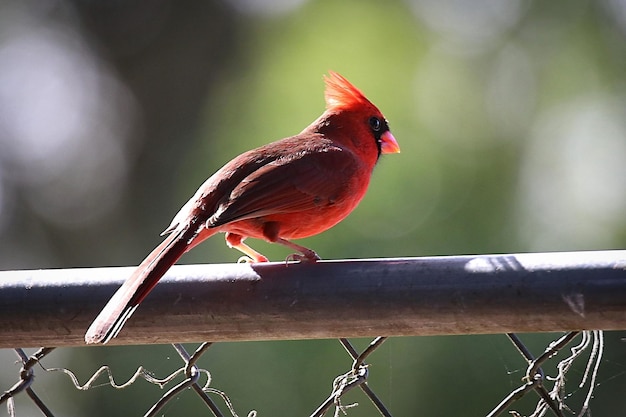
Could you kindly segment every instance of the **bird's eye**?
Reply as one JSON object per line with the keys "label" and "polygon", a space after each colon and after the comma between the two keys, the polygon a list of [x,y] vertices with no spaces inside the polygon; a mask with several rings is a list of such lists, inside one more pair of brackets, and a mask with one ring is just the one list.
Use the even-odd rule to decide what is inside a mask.
{"label": "bird's eye", "polygon": [[382,128],[383,123],[382,123],[380,119],[376,117],[371,117],[369,120],[369,124],[371,128],[374,132],[379,132]]}

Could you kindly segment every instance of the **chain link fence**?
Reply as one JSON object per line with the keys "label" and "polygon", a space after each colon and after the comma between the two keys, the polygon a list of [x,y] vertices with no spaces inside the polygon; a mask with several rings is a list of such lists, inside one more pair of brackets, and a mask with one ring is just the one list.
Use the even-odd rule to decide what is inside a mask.
{"label": "chain link fence", "polygon": [[[568,332],[548,345],[535,356],[515,333],[507,335],[527,365],[518,387],[514,389],[486,415],[492,417],[507,415],[538,417],[548,415],[563,417],[569,415],[581,416],[591,415],[590,408],[604,349],[602,331],[584,331],[580,332]],[[35,391],[37,373],[58,373],[70,380],[77,392],[91,390],[107,384],[118,390],[126,389],[142,380],[166,390],[160,397],[138,399],[145,408],[144,417],[168,415],[164,410],[170,402],[179,401],[181,396],[197,396],[207,409],[202,415],[220,417],[257,417],[257,411],[252,410],[244,414],[237,413],[228,393],[214,387],[210,370],[200,367],[197,362],[213,344],[206,341],[190,353],[182,344],[172,344],[171,347],[181,360],[180,368],[169,374],[159,376],[141,365],[136,370],[126,381],[119,383],[109,367],[104,364],[83,383],[72,369],[46,366],[54,359],[47,359],[55,348],[40,348],[30,355],[20,348],[14,349],[21,367],[15,376],[16,383],[4,391],[0,398],[0,404],[5,403],[9,417],[24,416],[14,402],[18,396],[26,396],[43,415],[48,417],[64,415],[46,404]],[[332,381],[328,381],[331,388],[329,395],[309,415],[313,417],[351,415],[360,415],[358,402],[345,401],[346,393],[359,388],[380,416],[397,416],[385,404],[384,398],[375,392],[368,383],[370,372],[369,358],[388,338],[376,337],[360,353],[348,339],[339,339],[339,344],[347,351],[345,370],[337,370],[340,374]],[[517,402],[529,396],[536,404],[528,415],[517,410]],[[577,360],[584,363],[584,372],[580,375],[570,375],[569,371]],[[572,407],[570,401],[574,392],[581,391],[584,398],[577,407]],[[544,369],[547,361],[556,357],[548,368]],[[286,409],[283,415],[290,415]],[[233,372],[243,372],[234,368]]]}
{"label": "chain link fence", "polygon": [[[625,317],[623,284],[626,279],[626,251],[600,253],[511,255],[492,257],[462,257],[339,263],[326,270],[323,263],[312,266],[273,265],[296,281],[300,292],[295,293],[275,271],[278,282],[264,290],[257,288],[270,278],[263,271],[252,280],[238,269],[237,276],[256,287],[260,298],[280,288],[301,304],[307,304],[307,294],[315,300],[340,293],[346,285],[331,268],[342,268],[354,284],[349,289],[369,298],[370,314],[348,322],[343,326],[370,325],[368,332],[381,331],[381,317],[392,337],[338,339],[339,343],[304,340],[292,351],[301,352],[299,359],[310,368],[307,374],[295,368],[296,382],[273,374],[281,367],[290,368],[288,357],[265,355],[258,343],[230,342],[221,333],[216,343],[162,345],[155,356],[142,346],[68,349],[43,347],[28,353],[28,348],[13,348],[13,364],[4,350],[0,360],[2,367],[0,405],[4,405],[8,416],[31,416],[94,415],[94,408],[106,409],[111,404],[90,404],[92,393],[114,388],[110,401],[139,386],[156,386],[160,392],[146,391],[131,395],[127,415],[159,416],[178,415],[181,404],[194,403],[194,415],[223,417],[288,416],[389,416],[422,415],[430,401],[457,402],[469,410],[485,388],[504,375],[510,386],[497,388],[504,394],[489,394],[480,416],[590,416],[597,398],[607,386],[613,392],[626,386],[626,360],[620,359],[621,341],[613,342],[606,351],[603,331],[572,331],[540,337],[509,332],[499,336],[483,336],[478,346],[485,356],[481,362],[475,361],[467,344],[447,340],[447,348],[406,347],[405,342],[432,338],[401,337],[410,334],[438,334],[432,323],[452,317],[444,307],[449,299],[458,316],[438,333],[477,334],[507,326],[512,329],[565,330],[575,317],[582,328],[590,321],[616,330]],[[55,300],[54,282],[48,281],[38,290],[35,280],[23,285],[25,271],[1,273],[0,299],[12,298],[16,303],[6,303],[0,319],[0,342],[6,347],[13,335],[24,347],[56,336],[60,346],[80,346],[73,338],[80,337],[98,307],[87,308],[86,293],[99,294],[101,285],[66,287],[69,302],[60,309],[76,319],[64,322],[64,333],[52,325],[55,319],[40,314],[47,309],[33,301],[40,295]],[[347,327],[332,328],[341,318],[341,310],[329,311],[338,316],[330,322],[325,314],[309,315],[309,323],[296,319],[297,329],[283,323],[271,328],[262,313],[256,332],[268,335],[268,341],[290,332],[308,333],[309,338],[325,339]],[[395,317],[395,323],[379,311],[391,305],[379,305],[383,299],[402,300],[361,275],[362,283],[349,271],[374,270],[377,277],[382,273],[390,288],[402,288],[422,304],[425,298],[411,293],[413,285],[433,299],[424,311],[422,305]],[[529,312],[525,316],[498,314],[508,306],[472,308],[474,302],[485,303],[484,294],[494,294],[472,274],[496,276],[506,290],[500,293],[512,312],[518,309],[506,291],[520,292]],[[168,326],[167,320],[152,319],[150,328],[143,329],[154,307],[147,301],[117,342],[125,345],[132,336],[145,342],[150,331]],[[466,356],[464,368],[451,369],[453,376],[435,397],[428,394],[437,384],[426,368],[452,366],[454,356]],[[251,386],[270,399],[279,411],[267,414],[258,406],[244,404],[240,391]],[[214,271],[207,275],[218,278],[207,284],[215,294],[238,282]],[[294,414],[293,391],[294,384],[305,387],[312,403],[303,405]],[[425,375],[415,386],[392,374],[406,371]],[[187,329],[206,325],[193,320],[171,339],[197,338],[198,334],[186,335]],[[408,407],[398,404],[400,396],[417,396],[425,404]],[[185,305],[185,288],[173,293],[155,296],[175,298],[188,309],[200,301]],[[313,268],[329,273],[328,282],[311,283]],[[167,278],[177,288],[188,282],[189,270],[178,266],[173,273],[187,272],[185,279]],[[54,387],[69,384],[74,394],[57,397]],[[411,279],[394,280],[394,274],[414,267]],[[349,303],[342,301],[358,315],[366,314],[360,303]],[[254,300],[248,296],[245,307],[235,306],[240,313],[250,307],[259,312]],[[408,328],[412,313],[424,318],[417,328]],[[224,383],[224,368],[237,382],[237,389]],[[245,319],[234,317],[231,324],[246,333]],[[250,368],[253,362],[260,362],[267,368],[260,376]],[[105,292],[112,292],[119,281],[106,279]],[[25,304],[17,288],[36,297]],[[493,346],[495,338],[509,340],[511,344]],[[31,344],[23,343],[29,334],[19,330],[30,328]],[[471,298],[477,288],[483,293],[477,300]],[[613,402],[626,408],[626,402],[614,397]],[[92,360],[78,361],[74,357],[88,355]],[[305,281],[320,291],[310,293]],[[347,334],[367,332],[353,327]],[[219,305],[212,319],[219,322]],[[169,336],[153,334],[154,341]],[[441,271],[454,280],[442,280]],[[281,304],[280,294],[271,302]],[[317,323],[317,334],[309,332]],[[401,352],[401,363],[393,360]],[[233,297],[226,297],[225,303],[232,303]],[[194,318],[205,313],[191,312]],[[39,322],[30,320],[39,313]],[[406,309],[407,303],[395,308]],[[474,321],[470,329],[465,324]]]}

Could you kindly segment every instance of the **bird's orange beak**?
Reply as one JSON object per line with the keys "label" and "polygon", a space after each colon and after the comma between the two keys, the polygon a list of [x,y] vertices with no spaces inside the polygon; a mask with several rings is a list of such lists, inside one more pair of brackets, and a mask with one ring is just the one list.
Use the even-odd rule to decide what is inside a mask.
{"label": "bird's orange beak", "polygon": [[400,153],[400,149],[399,145],[394,137],[390,131],[385,131],[381,136],[381,153],[384,154]]}

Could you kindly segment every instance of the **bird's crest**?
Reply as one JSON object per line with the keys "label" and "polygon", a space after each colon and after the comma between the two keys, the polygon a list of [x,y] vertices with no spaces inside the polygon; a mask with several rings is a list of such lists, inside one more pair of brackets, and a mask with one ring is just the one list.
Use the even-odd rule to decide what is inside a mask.
{"label": "bird's crest", "polygon": [[341,75],[333,71],[329,71],[329,76],[325,76],[326,87],[325,94],[326,108],[329,110],[343,110],[363,106],[373,106],[373,104],[364,96],[362,92],[353,85],[345,78]]}

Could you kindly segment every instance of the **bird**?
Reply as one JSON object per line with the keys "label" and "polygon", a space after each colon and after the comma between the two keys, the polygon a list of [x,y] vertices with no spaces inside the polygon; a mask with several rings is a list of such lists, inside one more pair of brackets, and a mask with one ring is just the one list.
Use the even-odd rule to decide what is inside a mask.
{"label": "bird", "polygon": [[364,94],[340,74],[330,71],[324,76],[326,110],[300,133],[240,154],[208,178],[175,216],[170,225],[161,235],[168,235],[141,263],[111,298],[92,323],[85,334],[86,344],[106,343],[118,335],[125,323],[159,280],[182,255],[206,239],[218,233],[225,233],[226,244],[245,254],[244,260],[250,262],[268,262],[268,258],[253,249],[243,241],[249,237],[281,244],[297,252],[287,259],[313,263],[320,259],[316,252],[291,241],[319,234],[332,227],[349,215],[365,195],[375,166],[381,154],[400,153],[400,146],[390,131],[388,122],[378,108],[366,98]]}

